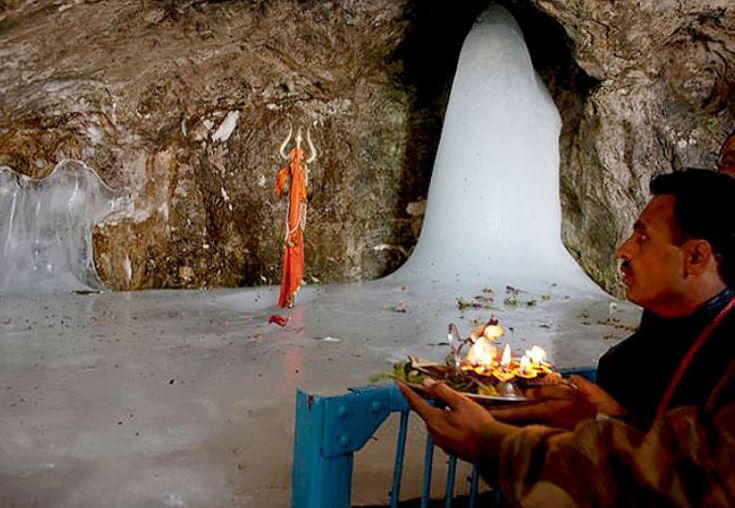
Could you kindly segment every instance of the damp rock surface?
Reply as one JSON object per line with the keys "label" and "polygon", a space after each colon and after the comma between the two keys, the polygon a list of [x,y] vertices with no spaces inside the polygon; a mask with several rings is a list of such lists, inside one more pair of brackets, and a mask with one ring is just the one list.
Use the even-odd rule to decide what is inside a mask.
{"label": "damp rock surface", "polygon": [[398,78],[402,66],[394,55],[406,35],[405,2],[257,2],[57,1],[36,3],[3,1],[0,22],[0,163],[33,178],[42,178],[62,159],[78,159],[95,169],[110,187],[129,191],[134,203],[128,212],[98,223],[93,240],[97,271],[106,286],[116,289],[253,285],[279,281],[285,207],[274,195],[275,174],[283,162],[276,152],[291,123],[311,128],[320,157],[311,166],[310,206],[307,229],[307,280],[357,280],[377,277],[400,265],[415,238],[406,207],[426,194],[426,184],[421,155],[405,161],[411,128],[431,120],[431,114],[417,113],[408,85]]}
{"label": "damp rock surface", "polygon": [[696,0],[676,3],[625,0],[613,3],[590,0],[555,1],[534,0],[533,4],[556,21],[566,34],[574,62],[547,69],[545,75],[561,111],[564,123],[561,139],[561,176],[565,243],[586,270],[607,289],[617,288],[616,265],[612,262],[616,246],[625,239],[638,213],[648,199],[648,183],[653,176],[687,167],[713,168],[721,144],[735,126],[735,4],[728,0]]}

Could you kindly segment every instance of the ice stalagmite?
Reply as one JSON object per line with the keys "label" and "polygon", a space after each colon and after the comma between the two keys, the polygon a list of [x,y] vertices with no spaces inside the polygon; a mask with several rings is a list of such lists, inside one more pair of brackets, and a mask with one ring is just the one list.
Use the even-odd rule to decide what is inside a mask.
{"label": "ice stalagmite", "polygon": [[480,280],[534,287],[554,282],[595,291],[595,287],[569,255],[561,241],[561,216],[559,192],[559,155],[558,140],[561,124],[560,116],[548,92],[535,72],[520,29],[510,14],[500,6],[491,6],[478,20],[464,42],[450,96],[430,186],[423,228],[415,250],[396,278],[430,278],[446,282]]}
{"label": "ice stalagmite", "polygon": [[0,167],[0,280],[0,293],[41,293],[90,289],[101,289],[102,285],[97,277],[92,254],[91,233],[94,226],[122,203],[93,171],[81,163],[67,161],[59,164],[45,179],[35,181],[6,167]]}

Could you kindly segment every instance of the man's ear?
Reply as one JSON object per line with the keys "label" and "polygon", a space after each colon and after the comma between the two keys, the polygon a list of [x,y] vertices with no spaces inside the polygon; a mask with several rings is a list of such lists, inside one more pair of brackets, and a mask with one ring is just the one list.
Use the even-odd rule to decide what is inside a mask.
{"label": "man's ear", "polygon": [[708,241],[699,239],[693,239],[685,242],[682,247],[685,254],[685,275],[698,275],[706,271],[714,260],[714,253],[711,246]]}

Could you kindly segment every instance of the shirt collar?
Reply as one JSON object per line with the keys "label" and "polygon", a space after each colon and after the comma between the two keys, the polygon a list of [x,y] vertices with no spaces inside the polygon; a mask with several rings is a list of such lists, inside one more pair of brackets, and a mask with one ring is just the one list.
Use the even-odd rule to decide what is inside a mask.
{"label": "shirt collar", "polygon": [[692,323],[704,319],[709,319],[722,310],[735,295],[735,289],[727,288],[722,291],[708,300],[693,313],[685,316],[674,318],[664,318],[657,316],[648,310],[644,310],[641,320],[641,327],[656,323],[660,324],[665,323]]}

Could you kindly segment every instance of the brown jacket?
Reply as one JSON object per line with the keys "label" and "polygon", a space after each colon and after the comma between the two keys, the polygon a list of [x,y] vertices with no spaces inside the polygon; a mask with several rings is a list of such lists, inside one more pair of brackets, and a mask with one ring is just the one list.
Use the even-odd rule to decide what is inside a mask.
{"label": "brown jacket", "polygon": [[529,426],[503,438],[495,457],[488,457],[487,464],[480,464],[483,475],[491,484],[499,484],[504,496],[512,505],[526,508],[587,507],[735,507],[735,361],[704,407],[681,407],[670,411],[645,432],[618,420],[588,421],[582,423],[572,432],[540,426]]}

